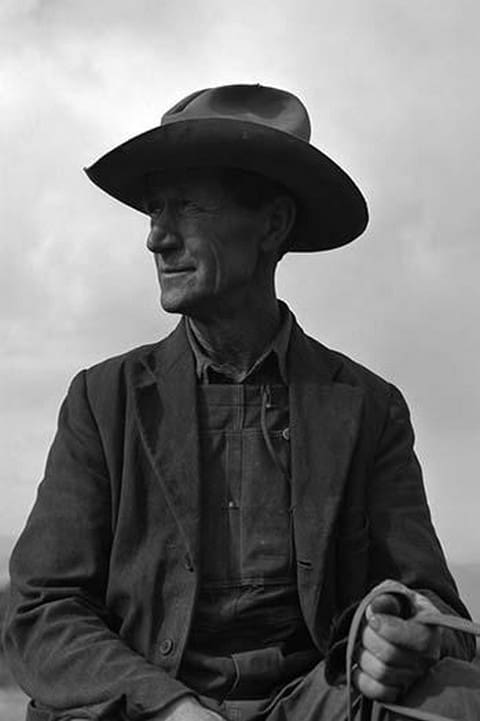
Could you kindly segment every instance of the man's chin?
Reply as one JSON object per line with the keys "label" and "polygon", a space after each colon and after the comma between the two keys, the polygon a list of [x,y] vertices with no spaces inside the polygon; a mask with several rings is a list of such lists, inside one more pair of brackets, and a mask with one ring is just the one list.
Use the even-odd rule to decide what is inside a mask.
{"label": "man's chin", "polygon": [[188,316],[194,319],[206,321],[215,316],[218,310],[219,301],[217,298],[197,297],[182,298],[169,296],[163,293],[160,298],[160,305],[165,312],[171,314],[178,314]]}
{"label": "man's chin", "polygon": [[189,315],[193,313],[197,303],[191,299],[184,298],[162,293],[160,297],[160,304],[163,310],[168,313],[176,314]]}
{"label": "man's chin", "polygon": [[166,313],[170,313],[174,314],[176,313],[183,314],[184,310],[182,309],[182,305],[174,302],[168,301],[164,301],[160,298],[160,306]]}

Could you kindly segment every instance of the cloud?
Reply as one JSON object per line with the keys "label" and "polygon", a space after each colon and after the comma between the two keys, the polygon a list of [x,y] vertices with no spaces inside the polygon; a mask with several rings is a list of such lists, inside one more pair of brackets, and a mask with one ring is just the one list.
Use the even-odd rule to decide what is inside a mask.
{"label": "cloud", "polygon": [[316,336],[352,355],[402,386],[412,405],[436,514],[451,551],[459,557],[470,544],[474,561],[480,538],[472,523],[459,543],[454,530],[462,505],[452,515],[449,489],[458,471],[469,499],[480,500],[473,480],[476,476],[480,393],[473,369],[480,349],[478,268],[479,180],[477,120],[480,100],[475,91],[480,7],[468,0],[453,4],[445,0],[338,2],[259,1],[236,4],[221,2],[132,0],[79,3],[72,0],[4,1],[1,6],[0,131],[3,190],[0,200],[5,253],[0,270],[0,324],[6,348],[1,363],[7,404],[1,419],[8,448],[1,482],[13,509],[4,520],[7,530],[18,530],[40,471],[58,404],[70,376],[79,368],[165,333],[176,320],[159,312],[152,266],[144,247],[146,220],[102,194],[83,175],[82,168],[115,144],[156,124],[167,107],[192,90],[225,82],[261,82],[290,88],[303,98],[312,115],[314,142],[352,172],[369,199],[372,218],[368,233],[349,248],[312,258],[292,256],[281,265],[278,288],[296,310],[300,321]]}

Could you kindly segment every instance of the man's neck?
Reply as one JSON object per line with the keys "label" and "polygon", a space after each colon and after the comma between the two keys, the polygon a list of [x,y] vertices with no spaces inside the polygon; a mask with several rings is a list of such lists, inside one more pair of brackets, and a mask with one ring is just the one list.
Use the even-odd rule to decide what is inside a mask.
{"label": "man's neck", "polygon": [[280,324],[280,310],[278,302],[275,298],[274,302],[267,304],[260,308],[248,308],[236,313],[234,317],[219,315],[206,321],[195,318],[190,318],[192,329],[205,352],[212,360],[220,365],[228,365],[240,371],[247,371],[275,336]]}

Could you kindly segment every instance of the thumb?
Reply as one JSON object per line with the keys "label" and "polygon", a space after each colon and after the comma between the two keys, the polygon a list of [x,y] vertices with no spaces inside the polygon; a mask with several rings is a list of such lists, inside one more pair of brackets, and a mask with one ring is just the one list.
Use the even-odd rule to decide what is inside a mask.
{"label": "thumb", "polygon": [[373,599],[371,603],[368,606],[365,613],[367,620],[371,619],[373,615],[378,613],[396,616],[402,616],[402,605],[399,599],[395,595],[388,593],[380,595]]}

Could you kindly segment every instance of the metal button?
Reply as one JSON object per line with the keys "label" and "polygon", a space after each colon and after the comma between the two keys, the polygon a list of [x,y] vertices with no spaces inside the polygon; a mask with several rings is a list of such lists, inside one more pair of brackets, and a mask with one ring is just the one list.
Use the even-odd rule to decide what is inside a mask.
{"label": "metal button", "polygon": [[283,440],[289,441],[290,439],[290,429],[291,428],[287,427],[282,430],[282,437],[285,439]]}
{"label": "metal button", "polygon": [[163,655],[167,655],[171,653],[173,649],[174,645],[173,639],[167,638],[161,642],[159,649],[161,654]]}
{"label": "metal button", "polygon": [[187,553],[184,558],[184,565],[185,569],[191,572],[194,570],[194,567],[191,559],[189,555]]}

